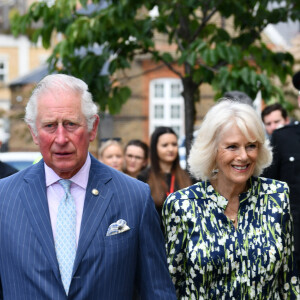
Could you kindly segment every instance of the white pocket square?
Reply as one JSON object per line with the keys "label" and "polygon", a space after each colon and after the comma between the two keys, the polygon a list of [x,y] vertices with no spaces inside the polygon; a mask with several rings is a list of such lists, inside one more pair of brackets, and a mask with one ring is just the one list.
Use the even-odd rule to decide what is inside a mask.
{"label": "white pocket square", "polygon": [[122,219],[120,219],[116,222],[111,224],[108,229],[106,235],[107,236],[109,236],[117,234],[130,230],[130,227],[128,226],[126,221]]}

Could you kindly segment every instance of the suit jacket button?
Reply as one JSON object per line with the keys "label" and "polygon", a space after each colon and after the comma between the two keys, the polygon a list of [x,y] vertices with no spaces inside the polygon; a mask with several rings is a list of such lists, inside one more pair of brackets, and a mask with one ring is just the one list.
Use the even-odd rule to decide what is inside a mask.
{"label": "suit jacket button", "polygon": [[97,196],[99,193],[100,192],[96,189],[93,189],[92,192],[93,195]]}
{"label": "suit jacket button", "polygon": [[291,162],[292,162],[296,159],[294,157],[290,157],[289,160]]}

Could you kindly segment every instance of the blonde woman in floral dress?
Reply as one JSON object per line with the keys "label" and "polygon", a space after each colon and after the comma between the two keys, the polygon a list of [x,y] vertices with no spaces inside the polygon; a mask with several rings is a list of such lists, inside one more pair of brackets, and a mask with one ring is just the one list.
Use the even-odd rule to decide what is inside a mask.
{"label": "blonde woman in floral dress", "polygon": [[192,175],[203,180],[194,185],[171,194],[165,202],[163,209],[163,220],[165,227],[167,255],[170,273],[176,288],[178,299],[299,299],[299,284],[293,251],[293,226],[289,205],[289,189],[286,183],[259,177],[263,169],[271,163],[272,155],[259,117],[249,105],[228,101],[223,99],[207,113],[191,151],[188,161]]}

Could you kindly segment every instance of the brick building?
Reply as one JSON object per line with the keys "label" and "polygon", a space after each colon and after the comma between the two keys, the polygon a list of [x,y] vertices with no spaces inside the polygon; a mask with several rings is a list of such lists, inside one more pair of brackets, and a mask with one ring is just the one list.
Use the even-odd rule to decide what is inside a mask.
{"label": "brick building", "polygon": [[[42,48],[41,44],[35,45],[31,44],[27,37],[21,36],[16,38],[10,33],[9,18],[9,12],[17,8],[21,13],[25,11],[28,6],[34,1],[32,0],[4,0],[0,2],[0,139],[4,141],[1,151],[8,150],[8,144],[10,136],[10,125],[14,117],[20,118],[11,108],[11,95],[9,87],[9,83],[16,78],[26,74],[44,62],[45,62],[49,55],[49,51]],[[17,101],[21,101],[20,96]]]}

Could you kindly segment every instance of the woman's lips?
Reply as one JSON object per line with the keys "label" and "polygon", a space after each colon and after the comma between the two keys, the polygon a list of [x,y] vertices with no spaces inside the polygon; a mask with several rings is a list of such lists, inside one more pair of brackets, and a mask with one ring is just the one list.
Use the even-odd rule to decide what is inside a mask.
{"label": "woman's lips", "polygon": [[236,170],[239,171],[243,171],[247,170],[250,164],[245,165],[241,166],[235,165],[231,166]]}

